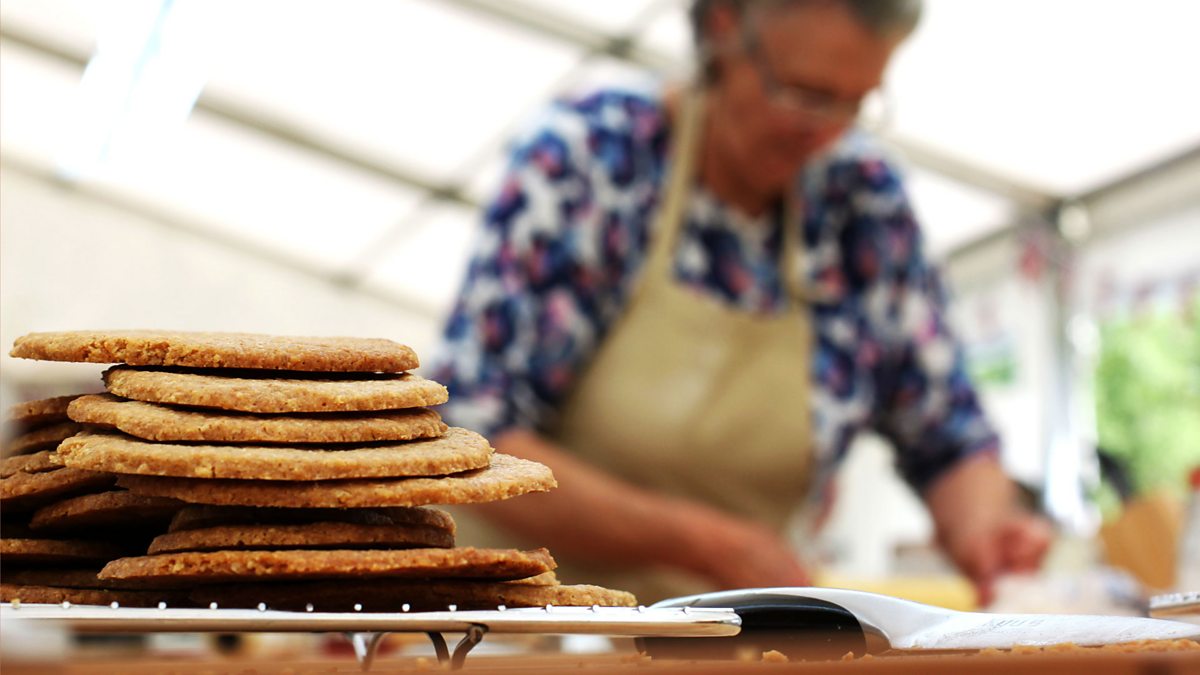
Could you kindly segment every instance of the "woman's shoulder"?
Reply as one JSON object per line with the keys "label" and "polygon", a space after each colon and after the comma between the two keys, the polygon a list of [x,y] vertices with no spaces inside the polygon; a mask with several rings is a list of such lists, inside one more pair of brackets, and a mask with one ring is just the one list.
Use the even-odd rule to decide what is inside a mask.
{"label": "woman's shoulder", "polygon": [[807,168],[805,178],[810,194],[815,189],[827,195],[840,196],[849,196],[866,192],[877,194],[884,193],[902,194],[904,178],[899,160],[875,136],[859,130],[851,130]]}
{"label": "woman's shoulder", "polygon": [[638,88],[626,85],[581,89],[566,93],[557,100],[559,105],[587,119],[593,126],[613,130],[626,130],[632,134],[652,133],[662,127],[665,121],[665,109],[662,89]]}
{"label": "woman's shoulder", "polygon": [[806,233],[810,242],[833,247],[838,252],[829,259],[838,261],[851,287],[864,287],[880,280],[891,279],[901,272],[916,270],[924,264],[921,231],[909,200],[904,175],[895,157],[876,139],[860,131],[849,133],[811,165],[805,175],[803,189],[812,216],[806,222]]}
{"label": "woman's shoulder", "polygon": [[635,145],[647,145],[659,142],[667,129],[662,87],[648,83],[641,84],[623,83],[576,87],[560,94],[533,116],[519,135],[518,140],[532,140],[547,134],[553,134],[568,140],[582,141],[599,136],[607,138],[620,137]]}
{"label": "woman's shoulder", "polygon": [[661,89],[611,85],[574,89],[560,95],[536,115],[517,137],[513,149],[517,164],[533,163],[554,168],[553,176],[559,178],[569,176],[588,181],[600,180],[617,189],[625,189],[645,181],[655,181],[665,157],[667,127]]}

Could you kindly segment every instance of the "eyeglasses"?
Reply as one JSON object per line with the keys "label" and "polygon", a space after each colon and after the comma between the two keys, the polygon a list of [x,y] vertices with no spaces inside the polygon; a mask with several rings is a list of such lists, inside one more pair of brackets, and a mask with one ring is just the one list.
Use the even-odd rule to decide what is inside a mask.
{"label": "eyeglasses", "polygon": [[873,129],[883,128],[889,120],[892,106],[884,91],[877,89],[858,99],[841,99],[828,92],[797,84],[785,84],[780,81],[766,59],[758,34],[750,25],[752,21],[743,21],[742,36],[743,50],[760,76],[767,96],[771,104],[782,111],[805,118],[833,124],[849,124],[856,121],[862,126]]}

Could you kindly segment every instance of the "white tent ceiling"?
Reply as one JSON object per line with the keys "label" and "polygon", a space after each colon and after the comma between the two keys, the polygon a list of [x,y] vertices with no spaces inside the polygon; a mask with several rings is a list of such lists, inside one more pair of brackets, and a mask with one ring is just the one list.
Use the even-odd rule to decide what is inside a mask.
{"label": "white tent ceiling", "polygon": [[[292,261],[297,266],[437,310],[452,297],[476,215],[501,170],[504,138],[551,95],[584,80],[629,69],[621,54],[682,73],[690,43],[681,0],[578,1],[538,0],[200,1],[4,0],[0,8],[0,140],[5,163],[46,174],[61,168],[82,128],[94,128],[110,159],[80,183],[178,220],[242,249]],[[940,255],[1011,223],[1021,207],[1082,195],[1200,146],[1200,100],[1191,71],[1200,60],[1200,3],[1159,0],[928,0],[926,20],[895,62],[887,88],[899,105],[888,138],[910,158],[911,189],[933,251]],[[136,27],[154,27],[157,19],[164,61],[155,94],[174,87],[186,99],[188,76],[204,84],[198,107],[183,123],[151,125],[98,116],[95,90],[80,87],[82,66],[98,49],[111,55],[109,76],[124,62],[153,84],[155,64],[141,63]],[[614,37],[633,40],[627,53],[603,54]],[[125,113],[145,91],[118,101]]]}

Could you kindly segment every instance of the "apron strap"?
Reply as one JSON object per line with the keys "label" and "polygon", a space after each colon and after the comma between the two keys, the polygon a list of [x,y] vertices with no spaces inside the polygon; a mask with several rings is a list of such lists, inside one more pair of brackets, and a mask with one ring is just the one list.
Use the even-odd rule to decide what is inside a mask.
{"label": "apron strap", "polygon": [[646,266],[646,281],[668,282],[672,279],[673,257],[694,173],[695,162],[702,129],[704,92],[696,87],[690,87],[683,94],[676,120],[666,178],[666,190],[653,224],[651,250]]}
{"label": "apron strap", "polygon": [[[671,283],[673,279],[673,261],[695,172],[695,165],[701,139],[705,92],[701,88],[693,86],[684,91],[676,117],[662,202],[653,222],[649,255],[645,268],[645,280],[639,285],[640,289],[650,283]],[[789,307],[807,312],[814,295],[805,280],[797,257],[803,253],[798,231],[803,225],[803,210],[798,196],[789,190],[785,203],[782,226],[783,232],[779,261],[782,285]]]}
{"label": "apron strap", "polygon": [[788,306],[806,312],[811,301],[811,294],[804,276],[805,272],[800,264],[800,258],[805,250],[800,239],[800,230],[804,227],[802,201],[795,193],[794,189],[786,195],[781,226],[783,231],[781,241],[779,265],[782,289],[788,302]]}

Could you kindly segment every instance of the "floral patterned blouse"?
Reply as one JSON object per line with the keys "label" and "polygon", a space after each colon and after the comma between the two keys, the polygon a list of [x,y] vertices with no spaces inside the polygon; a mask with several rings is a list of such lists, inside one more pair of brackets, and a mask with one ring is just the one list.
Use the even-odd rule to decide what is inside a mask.
{"label": "floral patterned blouse", "polygon": [[[460,294],[444,329],[444,344],[430,375],[450,388],[450,402],[441,408],[447,422],[491,435],[511,427],[545,429],[627,304],[647,257],[654,211],[662,191],[671,130],[660,95],[603,90],[553,104],[514,147],[506,177],[488,209]],[[860,429],[874,429],[893,442],[900,472],[919,491],[958,459],[979,452],[996,452],[999,440],[983,414],[964,368],[962,352],[948,328],[939,276],[923,255],[921,234],[897,172],[863,134],[852,132],[796,179],[803,200],[802,267],[817,299],[813,305],[812,415],[819,476],[828,476]],[[743,312],[780,312],[786,304],[779,266],[783,217],[778,214],[749,218],[696,187],[692,192],[675,259],[678,282]]]}

